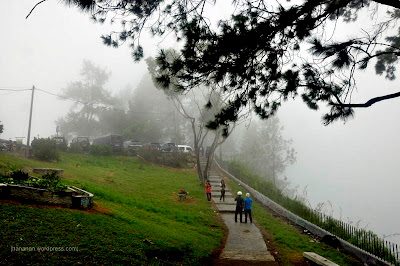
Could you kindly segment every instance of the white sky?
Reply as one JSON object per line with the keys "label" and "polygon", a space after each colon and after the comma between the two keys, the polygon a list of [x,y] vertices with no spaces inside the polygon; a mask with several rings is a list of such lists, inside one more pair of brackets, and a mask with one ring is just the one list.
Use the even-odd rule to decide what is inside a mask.
{"label": "white sky", "polygon": [[[322,111],[311,111],[300,100],[290,101],[279,111],[280,120],[285,127],[285,134],[294,140],[294,147],[297,152],[297,162],[287,170],[287,175],[294,185],[308,186],[309,198],[314,207],[318,202],[329,200],[333,203],[336,217],[341,207],[343,217],[348,217],[355,222],[361,220],[364,225],[380,234],[400,233],[400,192],[400,175],[398,170],[400,155],[400,125],[398,118],[400,111],[400,99],[395,99],[376,104],[369,108],[356,110],[356,117],[345,124],[338,122],[326,127],[321,124]],[[27,21],[25,16],[38,0],[3,0],[0,12],[0,30],[1,34],[0,51],[0,88],[31,88],[34,84],[37,88],[58,94],[68,83],[79,79],[79,72],[84,58],[112,71],[112,75],[106,87],[115,93],[129,83],[136,87],[146,70],[145,62],[134,63],[127,45],[117,49],[104,46],[100,39],[101,34],[108,33],[109,26],[92,23],[87,14],[81,14],[74,8],[67,8],[55,0],[49,0],[38,6]],[[0,137],[6,139],[22,136],[26,137],[30,102],[30,92],[11,93],[0,90],[0,120],[4,125],[4,132]],[[35,98],[31,138],[38,135],[45,137],[55,134],[55,120],[67,112],[69,105],[68,101],[60,101],[55,97],[37,91]],[[369,71],[357,77],[360,93],[355,95],[355,99],[361,102],[375,96],[393,92],[399,89],[399,81],[389,82]],[[145,37],[142,42],[147,56],[154,55],[159,46],[168,47],[169,41],[160,44],[158,40]],[[344,33],[350,35],[350,28],[337,28]],[[212,12],[222,12],[215,8]]]}

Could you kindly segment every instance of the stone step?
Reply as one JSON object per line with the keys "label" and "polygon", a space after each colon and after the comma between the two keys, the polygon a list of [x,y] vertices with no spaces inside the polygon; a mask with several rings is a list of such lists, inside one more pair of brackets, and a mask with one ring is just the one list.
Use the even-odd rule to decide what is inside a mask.
{"label": "stone step", "polygon": [[218,197],[217,199],[214,199],[215,203],[215,204],[220,205],[222,204],[223,206],[223,204],[228,205],[232,205],[236,206],[236,202],[232,199],[234,198],[225,198],[225,200],[223,201],[219,201]]}
{"label": "stone step", "polygon": [[216,205],[216,206],[219,212],[225,212],[234,213],[236,207],[233,205],[221,204],[220,204]]}
{"label": "stone step", "polygon": [[[212,197],[218,197],[218,199],[221,195],[221,193],[219,192],[213,192],[211,193]],[[233,197],[231,193],[228,191],[225,192],[225,197]]]}
{"label": "stone step", "polygon": [[251,263],[258,263],[253,265],[279,265],[275,260],[273,256],[271,255],[269,251],[257,251],[237,249],[224,249],[220,256],[221,259],[224,259],[231,263],[229,264],[236,265],[241,265],[237,263],[241,263],[246,262],[251,265],[253,264]]}

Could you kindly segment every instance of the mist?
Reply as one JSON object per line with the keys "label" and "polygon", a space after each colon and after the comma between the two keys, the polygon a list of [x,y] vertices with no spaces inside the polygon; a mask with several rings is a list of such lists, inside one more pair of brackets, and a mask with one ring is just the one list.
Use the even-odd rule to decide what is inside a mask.
{"label": "mist", "polygon": [[[0,66],[0,89],[8,89],[0,91],[0,121],[5,127],[0,139],[27,138],[31,92],[33,85],[36,89],[34,97],[31,137],[49,137],[56,134],[57,120],[66,116],[75,101],[61,99],[54,95],[61,95],[70,83],[81,80],[80,72],[83,60],[90,60],[95,65],[105,69],[111,73],[109,80],[104,84],[104,88],[120,101],[115,108],[131,112],[131,116],[126,118],[126,123],[131,123],[133,118],[139,114],[142,123],[152,123],[150,128],[157,128],[164,135],[154,135],[141,141],[152,142],[181,142],[178,144],[192,144],[192,134],[189,127],[162,91],[156,89],[149,75],[145,61],[134,63],[129,47],[125,46],[114,49],[103,45],[100,36],[112,29],[109,25],[92,24],[87,14],[80,13],[74,8],[68,8],[55,1],[48,1],[36,8],[29,18],[24,19],[37,1],[7,1],[7,8],[0,9],[0,23],[2,31]],[[328,209],[335,217],[361,225],[383,236],[400,233],[400,214],[398,210],[400,203],[400,176],[398,172],[400,152],[400,125],[397,117],[400,112],[400,98],[378,103],[368,108],[356,110],[354,118],[345,123],[338,121],[328,126],[322,125],[321,118],[325,107],[317,111],[310,110],[300,99],[288,100],[277,113],[286,139],[293,139],[292,147],[296,150],[296,162],[286,168],[280,178],[287,177],[292,187],[298,186],[306,190],[309,203],[313,207],[322,202],[332,204]],[[358,87],[362,89],[362,94],[354,93],[355,102],[364,102],[379,93],[392,93],[398,81],[389,82],[369,71],[357,75]],[[162,40],[145,36],[141,44],[145,47],[145,56],[155,56],[159,48],[178,47],[170,39]],[[149,136],[147,132],[121,131],[126,139],[133,139],[137,136]],[[97,134],[119,133],[102,128]],[[400,243],[400,237],[386,237],[390,241]],[[147,105],[140,107],[141,99],[146,99]],[[179,124],[179,137],[176,133],[175,123]]]}

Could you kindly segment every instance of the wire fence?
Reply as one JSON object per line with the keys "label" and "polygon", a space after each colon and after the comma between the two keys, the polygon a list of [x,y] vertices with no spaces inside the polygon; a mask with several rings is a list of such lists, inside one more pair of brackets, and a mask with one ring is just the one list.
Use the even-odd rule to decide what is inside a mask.
{"label": "wire fence", "polygon": [[367,252],[374,255],[379,258],[396,266],[400,266],[399,253],[398,245],[385,240],[379,237],[372,231],[357,227],[312,209],[298,199],[284,195],[280,189],[272,182],[261,178],[239,164],[232,162],[222,162],[219,158],[215,158],[221,167],[240,180],[291,212],[329,232],[333,235],[342,239]]}

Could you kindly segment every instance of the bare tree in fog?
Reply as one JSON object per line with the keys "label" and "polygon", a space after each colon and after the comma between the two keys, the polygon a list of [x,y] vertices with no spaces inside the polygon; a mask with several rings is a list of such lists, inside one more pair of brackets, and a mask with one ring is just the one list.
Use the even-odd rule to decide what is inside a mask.
{"label": "bare tree in fog", "polygon": [[[146,61],[150,72],[154,79],[155,84],[158,88],[162,89],[173,103],[179,114],[190,122],[193,136],[193,140],[197,163],[197,170],[200,181],[203,183],[207,180],[213,159],[214,153],[217,147],[223,143],[235,128],[236,123],[231,123],[230,127],[222,128],[214,125],[210,125],[210,122],[221,109],[229,102],[231,95],[215,88],[211,85],[206,87],[200,87],[186,94],[183,94],[173,86],[166,88],[160,85],[156,77],[162,74],[162,70],[155,59],[147,57]],[[208,145],[206,156],[206,166],[202,171],[200,160],[201,154],[200,149],[204,148]],[[204,142],[209,135],[212,135],[209,143]],[[172,57],[175,50],[169,50]]]}

